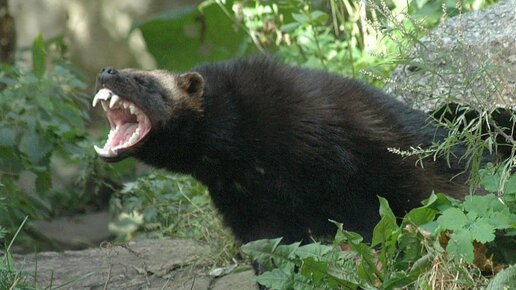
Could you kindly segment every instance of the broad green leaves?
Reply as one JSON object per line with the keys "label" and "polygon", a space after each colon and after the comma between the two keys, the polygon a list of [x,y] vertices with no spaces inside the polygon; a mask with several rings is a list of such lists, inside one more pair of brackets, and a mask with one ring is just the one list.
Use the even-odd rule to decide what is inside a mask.
{"label": "broad green leaves", "polygon": [[[254,241],[242,246],[242,251],[246,254],[252,256],[259,264],[265,268],[266,272],[256,278],[257,282],[271,289],[331,289],[343,286],[348,287],[355,287],[352,285],[361,285],[356,273],[351,270],[355,267],[355,261],[348,259],[354,255],[336,250],[334,247],[317,243],[309,244],[302,246],[298,243],[287,245],[280,244],[281,238],[276,239]],[[299,266],[299,272],[296,271],[296,265]]]}
{"label": "broad green leaves", "polygon": [[516,289],[516,265],[512,265],[494,277],[487,287],[486,290],[503,290]]}
{"label": "broad green leaves", "polygon": [[[140,23],[136,23],[133,27],[141,30],[149,51],[155,58],[160,67],[176,71],[184,71],[201,62],[227,59],[245,54],[248,48],[244,32],[235,25],[232,20],[228,18],[216,3],[207,3],[199,9],[193,6],[167,12]],[[226,9],[231,9],[230,4]]]}
{"label": "broad green leaves", "polygon": [[[282,245],[279,239],[254,241],[243,246],[242,250],[263,266],[268,271],[257,277],[257,282],[272,289],[397,289],[420,283],[419,287],[427,287],[425,280],[420,278],[428,271],[432,271],[432,260],[448,257],[448,263],[461,264],[460,260],[472,263],[476,257],[474,253],[474,242],[483,244],[495,242],[495,231],[512,229],[516,228],[516,216],[493,193],[480,196],[468,196],[463,203],[451,199],[442,194],[432,194],[422,207],[416,208],[406,214],[399,227],[386,199],[380,198],[380,221],[375,228],[371,245],[364,243],[361,236],[343,229],[342,224],[334,222],[338,227],[333,246],[329,246],[317,243],[304,245],[297,243],[289,245]],[[514,270],[507,270],[499,279],[498,285],[510,285]],[[438,237],[442,232],[448,237],[445,254],[438,244]],[[468,283],[476,283],[468,275],[460,277]],[[507,247],[513,247],[513,243],[508,243]],[[504,248],[500,247],[499,251],[504,253]]]}
{"label": "broad green leaves", "polygon": [[456,258],[464,258],[467,262],[472,263],[474,258],[473,247],[473,242],[487,243],[495,240],[495,231],[516,227],[516,215],[510,212],[509,207],[503,204],[495,194],[488,194],[483,196],[468,196],[460,206],[449,208],[443,211],[437,220],[438,227],[437,231],[449,231],[450,239],[446,248],[450,256]]}
{"label": "broad green leaves", "polygon": [[[421,256],[408,253],[407,247],[413,243],[404,242],[398,247],[398,240],[401,232],[400,228],[396,223],[396,219],[385,199],[380,198],[380,215],[382,219],[374,230],[372,246],[366,244],[358,234],[344,230],[342,224],[334,222],[338,227],[333,246],[316,243],[304,245],[297,243],[286,245],[280,244],[281,239],[255,241],[242,246],[242,251],[249,255],[268,271],[257,277],[257,282],[272,289],[378,289],[373,285],[378,285],[383,282],[390,287],[380,289],[391,289],[408,285],[414,282],[424,267],[408,270],[409,263],[397,258],[399,254],[396,250],[406,252],[404,256],[409,258],[413,264]],[[416,212],[411,216],[419,216]],[[346,250],[341,249],[344,244]],[[377,251],[375,246],[380,247]],[[421,221],[421,217],[416,217]]]}
{"label": "broad green leaves", "polygon": [[473,195],[465,197],[464,202],[453,207],[443,208],[441,214],[437,219],[436,223],[438,227],[434,227],[434,233],[439,235],[439,232],[447,231],[449,235],[449,240],[446,246],[447,253],[453,258],[464,258],[467,262],[472,263],[474,259],[473,241],[485,244],[495,241],[497,231],[505,230],[509,232],[514,232],[516,228],[516,215],[514,212],[514,191],[513,184],[516,179],[516,175],[510,175],[503,184],[499,169],[495,170],[492,165],[489,165],[480,171],[481,183],[485,190],[492,192],[498,192],[500,188],[504,188],[503,198],[493,193],[482,195]]}
{"label": "broad green leaves", "polygon": [[[74,158],[81,158],[89,154],[82,146],[86,143],[79,143],[86,139],[85,125],[88,115],[82,92],[84,85],[67,67],[55,64],[47,65],[47,44],[40,34],[33,42],[32,53],[32,70],[26,70],[16,66],[2,66],[0,73],[0,139],[0,197],[6,197],[7,206],[0,209],[0,224],[5,225],[10,229],[17,227],[22,218],[28,215],[34,218],[46,217],[52,209],[51,197],[56,197],[62,202],[62,198],[53,187],[52,176],[52,159],[58,158],[65,163]],[[83,187],[76,186],[64,195],[70,196],[78,193]],[[86,171],[91,165],[84,157],[81,167]],[[25,186],[19,186],[23,178]],[[90,184],[96,183],[94,180],[89,180]]]}

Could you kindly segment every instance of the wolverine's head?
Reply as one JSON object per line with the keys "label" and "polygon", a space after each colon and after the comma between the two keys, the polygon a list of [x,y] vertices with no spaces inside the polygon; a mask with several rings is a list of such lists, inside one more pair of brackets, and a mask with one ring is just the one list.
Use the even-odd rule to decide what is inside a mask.
{"label": "wolverine's head", "polygon": [[204,81],[201,75],[195,72],[190,72],[182,74],[177,74],[162,70],[148,71],[132,69],[117,70],[110,67],[102,69],[97,76],[96,85],[96,93],[92,103],[94,107],[100,102],[105,112],[111,128],[105,144],[102,148],[95,146],[96,152],[107,161],[117,161],[134,154],[149,137],[160,130],[175,118],[179,118],[184,110],[202,112],[202,103],[201,98],[204,88]]}

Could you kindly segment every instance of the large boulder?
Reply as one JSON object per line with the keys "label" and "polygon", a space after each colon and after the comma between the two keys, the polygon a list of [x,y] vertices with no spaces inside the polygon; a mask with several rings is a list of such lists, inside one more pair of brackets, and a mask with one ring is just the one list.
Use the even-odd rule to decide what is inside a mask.
{"label": "large boulder", "polygon": [[410,63],[399,66],[392,75],[393,82],[384,89],[390,94],[422,110],[429,111],[435,108],[438,100],[443,98],[462,103],[475,105],[488,103],[494,106],[516,109],[516,0],[503,0],[486,9],[460,15],[447,20],[436,29],[423,38],[421,43],[412,48],[408,58]]}

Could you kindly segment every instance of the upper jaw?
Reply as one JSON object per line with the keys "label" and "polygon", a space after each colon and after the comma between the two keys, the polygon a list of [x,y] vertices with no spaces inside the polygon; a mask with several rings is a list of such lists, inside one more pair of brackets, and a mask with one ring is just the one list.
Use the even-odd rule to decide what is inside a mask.
{"label": "upper jaw", "polygon": [[121,98],[112,91],[109,89],[105,88],[101,88],[94,97],[92,102],[92,106],[95,107],[99,101],[103,101],[101,103],[103,107],[104,111],[106,111],[110,108],[113,108],[114,106]]}
{"label": "upper jaw", "polygon": [[97,153],[103,158],[109,161],[116,161],[123,158],[146,138],[152,127],[151,122],[149,118],[142,109],[132,102],[125,99],[119,96],[109,89],[104,87],[97,92],[92,101],[93,108],[100,102],[105,112],[111,127],[106,143],[103,147],[94,146]]}

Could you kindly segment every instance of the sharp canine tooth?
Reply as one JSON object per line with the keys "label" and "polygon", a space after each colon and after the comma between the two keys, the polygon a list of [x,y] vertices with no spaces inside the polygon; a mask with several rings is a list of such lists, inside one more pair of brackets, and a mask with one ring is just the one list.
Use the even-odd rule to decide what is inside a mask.
{"label": "sharp canine tooth", "polygon": [[98,155],[105,157],[108,157],[113,156],[115,155],[110,155],[108,151],[107,153],[106,150],[95,145],[94,144],[94,148]]}
{"label": "sharp canine tooth", "polygon": [[117,155],[112,148],[107,149],[101,148],[95,145],[94,144],[94,148],[98,155],[102,156],[103,157],[112,157]]}
{"label": "sharp canine tooth", "polygon": [[92,106],[95,107],[99,100],[105,100],[109,99],[112,94],[113,93],[109,90],[104,88],[100,90],[99,90],[95,96],[92,102]]}
{"label": "sharp canine tooth", "polygon": [[102,155],[103,151],[104,150],[96,145],[93,146],[98,155]]}
{"label": "sharp canine tooth", "polygon": [[109,108],[113,108],[113,107],[120,99],[121,98],[117,95],[112,94],[114,95],[111,96],[110,105],[109,103]]}
{"label": "sharp canine tooth", "polygon": [[106,111],[108,110],[108,105],[106,101],[101,101],[101,104],[105,112]]}

